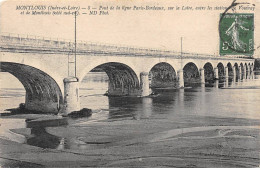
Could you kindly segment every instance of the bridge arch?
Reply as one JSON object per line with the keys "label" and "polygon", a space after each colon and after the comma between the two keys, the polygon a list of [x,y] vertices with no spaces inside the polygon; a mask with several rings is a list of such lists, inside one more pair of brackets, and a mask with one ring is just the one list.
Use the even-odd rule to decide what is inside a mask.
{"label": "bridge arch", "polygon": [[253,71],[253,67],[254,67],[253,63],[249,63],[251,71]]}
{"label": "bridge arch", "polygon": [[177,75],[175,70],[174,67],[170,64],[166,62],[161,62],[156,64],[150,69],[149,74],[150,79],[151,77],[151,82],[150,87],[173,87],[171,86],[176,87],[177,85]]}
{"label": "bridge arch", "polygon": [[253,71],[254,69],[254,63],[251,63],[252,69]]}
{"label": "bridge arch", "polygon": [[243,63],[241,62],[239,66],[240,66],[242,71],[243,71],[244,67]]}
{"label": "bridge arch", "polygon": [[203,63],[201,63],[197,61],[192,59],[187,59],[189,60],[184,60],[183,64],[182,68],[183,66],[183,70],[184,68],[187,64],[191,65],[189,64],[194,64],[198,70],[204,66]]}
{"label": "bridge arch", "polygon": [[129,60],[125,60],[124,58],[119,58],[111,60],[105,60],[101,58],[98,58],[87,63],[84,62],[84,58],[80,58],[82,59],[78,60],[83,62],[77,64],[78,72],[77,70],[79,81],[81,82],[83,80],[87,73],[88,73],[95,68],[103,64],[110,63],[118,63],[127,66],[136,73],[137,76],[139,81],[140,81],[140,75],[137,75],[141,72],[135,68],[137,68],[136,65]]}
{"label": "bridge arch", "polygon": [[249,62],[247,66],[248,66],[248,70],[250,73],[251,65],[251,64]]}
{"label": "bridge arch", "polygon": [[221,79],[225,77],[225,68],[222,62],[219,62],[217,65],[219,78]]}
{"label": "bridge arch", "polygon": [[203,67],[204,68],[205,80],[207,81],[215,79],[214,78],[214,71],[213,66],[210,62],[206,62],[208,63],[205,63]]}
{"label": "bridge arch", "polygon": [[242,73],[244,72],[245,66],[242,61],[241,63],[240,61],[239,67],[240,65]]}
{"label": "bridge arch", "polygon": [[196,64],[192,62],[187,63],[183,68],[184,82],[184,84],[195,83],[200,83],[200,77],[199,70]]}
{"label": "bridge arch", "polygon": [[248,71],[248,67],[247,63],[244,64],[246,72]]}
{"label": "bridge arch", "polygon": [[227,63],[228,71],[228,76],[231,77],[233,76],[233,70],[232,65],[229,61],[229,63]]}
{"label": "bridge arch", "polygon": [[235,63],[234,65],[234,69],[236,69],[232,72],[235,72],[237,78],[238,75],[239,77],[239,68],[238,63]]}
{"label": "bridge arch", "polygon": [[57,114],[63,107],[63,98],[61,90],[59,86],[55,80],[49,75],[41,70],[31,66],[17,63],[7,62],[1,62],[1,72],[7,72],[11,74],[17,78],[22,84],[24,87],[26,91],[25,105],[25,109],[38,113],[53,113]]}
{"label": "bridge arch", "polygon": [[123,95],[131,96],[140,95],[140,85],[138,77],[134,70],[126,64],[117,62],[108,62],[93,67],[89,72],[96,70],[100,70],[104,71],[107,75],[109,79],[108,88],[108,95],[117,96],[125,96]]}

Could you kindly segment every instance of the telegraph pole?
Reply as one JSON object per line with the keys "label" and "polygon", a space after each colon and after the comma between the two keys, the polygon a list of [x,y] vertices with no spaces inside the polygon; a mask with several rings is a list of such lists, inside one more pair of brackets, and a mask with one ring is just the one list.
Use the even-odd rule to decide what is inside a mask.
{"label": "telegraph pole", "polygon": [[75,71],[75,78],[77,76],[76,71],[76,61],[77,63],[76,58],[76,51],[77,49],[76,50],[77,46],[77,37],[76,36],[77,36],[76,32],[77,34],[76,30],[77,32],[76,25],[77,27],[76,22],[76,18],[77,12],[75,11],[75,60],[74,58],[75,65],[74,63]]}
{"label": "telegraph pole", "polygon": [[183,61],[182,57],[183,49],[182,40],[183,38],[181,36],[181,68],[183,68]]}
{"label": "telegraph pole", "polygon": [[[63,108],[64,106],[63,112],[64,114],[62,115],[67,115],[75,111],[79,111],[80,110],[80,106],[79,91],[79,79],[75,76],[77,76],[76,71],[76,60],[77,46],[77,42],[76,35],[77,37],[76,30],[76,17],[77,13],[75,10],[74,27],[75,44],[74,55],[74,61],[72,62],[68,61],[68,65],[73,64],[74,64],[74,74],[72,73],[70,74],[69,72],[70,66],[68,66],[68,74],[69,74],[67,78],[64,78],[63,83],[64,81],[64,103]],[[72,48],[72,54],[73,52],[73,46]],[[68,59],[69,61],[69,53],[68,55]],[[73,67],[70,68],[73,69]],[[73,55],[72,58],[73,60]]]}
{"label": "telegraph pole", "polygon": [[182,60],[183,56],[182,58],[183,52],[182,38],[183,39],[181,36],[181,55],[180,53],[181,59],[181,68],[178,72],[179,84],[179,88],[184,88],[184,83],[183,68],[183,58]]}

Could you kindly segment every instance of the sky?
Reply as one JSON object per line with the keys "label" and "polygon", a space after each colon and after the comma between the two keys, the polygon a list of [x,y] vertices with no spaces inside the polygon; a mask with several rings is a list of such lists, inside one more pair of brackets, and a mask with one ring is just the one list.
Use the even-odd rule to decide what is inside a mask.
{"label": "sky", "polygon": [[[123,45],[142,47],[167,49],[177,51],[181,50],[180,40],[183,36],[183,51],[188,52],[212,54],[218,54],[219,48],[219,38],[218,29],[219,15],[225,10],[198,11],[194,10],[150,11],[138,11],[134,10],[126,11],[118,10],[109,11],[109,15],[88,15],[80,14],[77,18],[77,39],[90,42],[98,42],[110,44]],[[174,7],[179,6],[192,6],[193,8],[201,6],[221,6],[228,7],[233,2],[230,0],[171,0],[162,1],[146,0],[119,0],[95,1],[91,0],[77,1],[59,1],[55,0],[49,1],[14,1],[11,0],[2,2],[0,15],[1,19],[1,32],[29,35],[33,35],[45,37],[69,39],[74,40],[74,15],[59,16],[21,15],[19,10],[15,10],[17,5],[27,5],[78,6],[87,8],[89,6],[99,8],[99,6],[127,6],[131,7],[136,6],[162,6],[166,7],[170,6]],[[259,0],[249,1],[251,4],[244,6],[251,6],[255,4],[255,10],[237,10],[237,12],[248,13],[255,13],[255,48],[260,45],[259,27],[260,23],[259,15],[260,11],[259,7],[260,3]],[[260,50],[255,50],[255,57],[260,57]],[[80,13],[85,12],[81,8]],[[246,2],[239,0],[236,2]]]}

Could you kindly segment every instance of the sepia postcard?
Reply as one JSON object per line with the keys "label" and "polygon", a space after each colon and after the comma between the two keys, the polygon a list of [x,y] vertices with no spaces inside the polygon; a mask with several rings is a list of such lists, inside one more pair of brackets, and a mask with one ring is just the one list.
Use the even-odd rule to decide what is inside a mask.
{"label": "sepia postcard", "polygon": [[4,0],[0,6],[0,168],[7,168],[259,168],[260,162],[260,0],[82,0]]}

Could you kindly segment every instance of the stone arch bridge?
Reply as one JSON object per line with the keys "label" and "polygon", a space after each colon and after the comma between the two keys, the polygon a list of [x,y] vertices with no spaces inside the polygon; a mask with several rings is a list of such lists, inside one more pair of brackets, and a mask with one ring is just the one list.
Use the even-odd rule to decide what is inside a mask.
{"label": "stone arch bridge", "polygon": [[26,91],[26,98],[25,105],[26,109],[38,112],[49,113],[56,113],[61,112],[68,113],[75,111],[80,110],[79,101],[79,85],[86,74],[94,69],[101,69],[106,72],[109,78],[109,84],[108,95],[114,95],[123,96],[127,95],[132,96],[149,96],[149,87],[165,87],[169,86],[182,87],[186,86],[190,82],[194,82],[202,84],[211,80],[225,78],[235,78],[242,79],[249,78],[254,69],[254,59],[246,57],[234,56],[219,56],[185,53],[181,53],[165,50],[150,49],[129,47],[122,47],[111,45],[104,45],[81,42],[77,42],[77,56],[75,62],[74,53],[75,44],[71,42],[63,40],[53,40],[34,37],[25,37],[2,35],[0,44],[1,52],[0,66],[1,72],[8,72],[15,76],[23,85]]}

